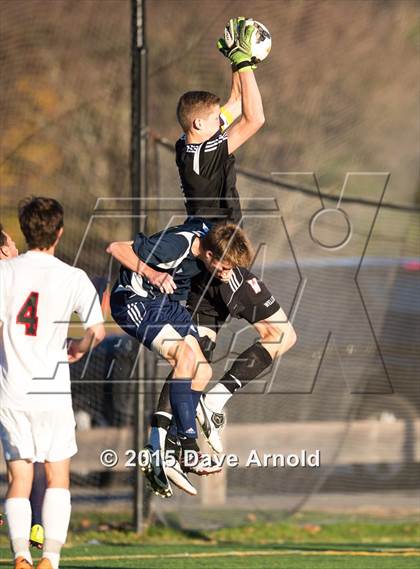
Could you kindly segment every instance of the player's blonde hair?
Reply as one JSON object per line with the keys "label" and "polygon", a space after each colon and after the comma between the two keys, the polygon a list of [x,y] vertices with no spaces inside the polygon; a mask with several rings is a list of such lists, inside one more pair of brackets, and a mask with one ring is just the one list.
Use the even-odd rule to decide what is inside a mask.
{"label": "player's blonde hair", "polygon": [[220,104],[220,98],[216,95],[210,92],[204,91],[190,91],[183,94],[178,101],[177,110],[177,118],[184,132],[186,132],[190,129],[195,118],[208,115],[211,111],[212,107]]}
{"label": "player's blonde hair", "polygon": [[253,250],[250,240],[242,229],[233,223],[217,223],[202,239],[202,247],[206,250],[211,252],[216,260],[220,260],[234,267],[249,267],[253,257]]}

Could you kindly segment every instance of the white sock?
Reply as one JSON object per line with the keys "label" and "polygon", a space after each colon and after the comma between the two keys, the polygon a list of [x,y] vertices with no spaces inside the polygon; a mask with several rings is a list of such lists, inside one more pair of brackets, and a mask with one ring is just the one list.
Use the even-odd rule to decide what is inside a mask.
{"label": "white sock", "polygon": [[45,541],[43,551],[43,557],[49,558],[54,569],[58,569],[61,549],[66,540],[71,511],[70,490],[62,488],[48,488],[46,491],[43,504],[42,515],[43,524],[45,535]]}
{"label": "white sock", "polygon": [[60,554],[48,552],[43,552],[42,556],[45,558],[49,559],[53,568],[54,569],[59,569]]}
{"label": "white sock", "polygon": [[24,557],[28,562],[32,564],[32,558],[29,549],[29,539],[31,527],[31,507],[29,499],[17,497],[18,498],[10,498],[5,501],[5,512],[7,517],[10,539],[15,559],[20,556]]}
{"label": "white sock", "polygon": [[205,394],[205,405],[211,410],[217,413],[220,413],[233,394],[221,383],[217,383],[214,387]]}

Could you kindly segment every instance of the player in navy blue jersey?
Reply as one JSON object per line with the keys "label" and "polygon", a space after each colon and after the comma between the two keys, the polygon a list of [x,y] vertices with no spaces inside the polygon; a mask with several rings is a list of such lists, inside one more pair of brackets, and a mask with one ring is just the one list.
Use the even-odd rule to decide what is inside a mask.
{"label": "player in navy blue jersey", "polygon": [[[251,260],[251,246],[243,231],[234,224],[217,224],[210,227],[201,220],[189,220],[185,224],[170,228],[148,237],[140,233],[132,243],[113,243],[106,250],[122,263],[119,276],[111,292],[111,308],[112,316],[121,328],[167,360],[174,369],[169,384],[169,398],[178,436],[183,450],[198,451],[195,417],[197,404],[203,391],[211,377],[211,369],[200,348],[198,331],[189,312],[180,302],[187,299],[193,277],[206,269],[220,280],[228,282],[234,267],[248,265]],[[177,460],[166,463],[164,453],[166,432],[172,422],[172,412],[160,414],[160,425],[153,431],[156,440],[151,439],[151,446],[146,450],[147,465],[146,472],[154,488],[165,495],[171,495],[172,491],[166,476],[193,496],[197,492],[182,470]],[[174,293],[168,296],[159,286],[152,285],[139,266],[139,261],[151,269],[169,273],[173,279]],[[220,470],[220,466],[203,463],[200,467],[204,474]]]}

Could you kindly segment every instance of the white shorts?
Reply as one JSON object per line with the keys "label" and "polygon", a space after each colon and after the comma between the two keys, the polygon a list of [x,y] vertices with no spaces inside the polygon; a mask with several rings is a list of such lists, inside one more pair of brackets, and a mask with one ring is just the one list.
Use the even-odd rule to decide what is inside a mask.
{"label": "white shorts", "polygon": [[77,448],[75,434],[75,419],[72,407],[65,407],[52,410],[25,411],[10,409],[0,409],[0,438],[2,442],[4,455],[6,461],[22,459],[29,460],[33,462],[54,462],[67,459],[77,453]]}

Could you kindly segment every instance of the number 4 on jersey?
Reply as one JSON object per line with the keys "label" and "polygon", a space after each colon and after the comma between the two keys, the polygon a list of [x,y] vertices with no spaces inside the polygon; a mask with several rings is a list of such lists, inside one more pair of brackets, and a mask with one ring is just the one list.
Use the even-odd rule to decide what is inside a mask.
{"label": "number 4 on jersey", "polygon": [[36,336],[37,332],[38,320],[37,314],[38,298],[39,294],[36,292],[31,292],[28,296],[21,308],[17,316],[16,323],[25,325],[25,335]]}

